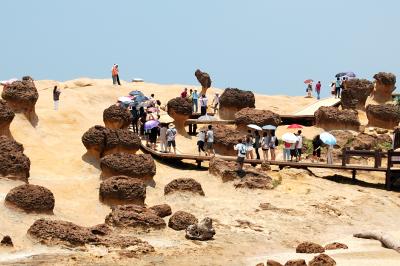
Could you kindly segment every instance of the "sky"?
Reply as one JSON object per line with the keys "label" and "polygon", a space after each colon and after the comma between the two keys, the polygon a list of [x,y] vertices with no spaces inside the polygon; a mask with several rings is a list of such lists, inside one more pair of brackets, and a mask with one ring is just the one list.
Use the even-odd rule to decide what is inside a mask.
{"label": "sky", "polygon": [[372,76],[379,71],[392,72],[398,76],[400,72],[400,15],[400,0],[337,0],[333,1],[309,0],[241,0],[148,0],[144,1],[126,0],[13,0],[1,2],[0,31],[0,80],[30,75],[36,79],[50,79],[63,81],[80,77],[110,78],[113,62],[120,65],[120,78],[128,81],[139,77],[149,82],[168,84],[198,84],[193,72],[198,68],[210,74],[214,86],[219,88],[234,87],[266,94],[304,95],[306,89],[303,81],[310,78],[322,82],[322,95],[329,95],[328,85],[338,72],[354,71],[358,77],[372,80]]}

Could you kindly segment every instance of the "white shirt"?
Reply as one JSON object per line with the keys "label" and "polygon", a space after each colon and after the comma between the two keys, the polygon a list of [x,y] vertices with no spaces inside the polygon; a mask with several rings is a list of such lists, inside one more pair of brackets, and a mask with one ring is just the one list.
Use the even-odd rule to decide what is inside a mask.
{"label": "white shirt", "polygon": [[173,129],[168,129],[166,133],[167,137],[167,141],[174,141],[175,139],[176,133],[177,133],[175,128],[171,128]]}
{"label": "white shirt", "polygon": [[214,142],[214,132],[212,130],[208,130],[207,133],[207,142],[210,142],[208,143]]}
{"label": "white shirt", "polygon": [[197,136],[199,141],[201,141],[205,142],[205,136],[206,136],[205,132],[199,132],[199,134]]}
{"label": "white shirt", "polygon": [[237,150],[238,152],[238,157],[246,157],[246,154],[247,150],[246,145],[242,143],[239,143],[234,146],[234,150]]}
{"label": "white shirt", "polygon": [[208,102],[208,98],[206,97],[203,98],[202,96],[200,99],[200,102],[201,106],[207,106]]}
{"label": "white shirt", "polygon": [[167,127],[166,129],[166,127],[162,127],[160,130],[160,140],[164,140],[165,142],[166,138]]}
{"label": "white shirt", "polygon": [[298,137],[297,135],[298,141],[296,145],[296,149],[301,149],[302,147],[302,143],[303,139],[301,135],[299,135]]}

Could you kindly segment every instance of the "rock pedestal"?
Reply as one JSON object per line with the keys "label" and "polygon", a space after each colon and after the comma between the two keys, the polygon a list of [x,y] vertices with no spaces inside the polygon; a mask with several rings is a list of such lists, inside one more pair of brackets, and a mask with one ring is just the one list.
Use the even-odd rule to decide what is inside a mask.
{"label": "rock pedestal", "polygon": [[246,107],[255,108],[255,99],[254,94],[250,91],[246,91],[240,90],[236,88],[226,88],[220,98],[220,104],[219,115],[221,119],[227,120],[231,120],[235,119],[235,113]]}

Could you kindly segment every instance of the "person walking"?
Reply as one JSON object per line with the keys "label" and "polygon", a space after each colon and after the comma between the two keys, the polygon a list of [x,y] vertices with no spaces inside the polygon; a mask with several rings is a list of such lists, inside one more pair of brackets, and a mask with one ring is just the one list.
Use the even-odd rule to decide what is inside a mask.
{"label": "person walking", "polygon": [[207,153],[204,148],[206,136],[206,134],[205,130],[201,129],[197,136],[198,138],[197,144],[198,148],[199,156],[201,155],[201,151],[203,151],[207,157]]}
{"label": "person walking", "polygon": [[160,144],[160,150],[162,153],[166,153],[167,151],[167,124],[163,123],[161,124],[159,140]]}
{"label": "person walking", "polygon": [[320,161],[321,153],[322,146],[323,144],[320,138],[320,135],[316,135],[313,140],[312,142],[313,148],[313,155],[312,162],[316,161],[314,160]]}
{"label": "person walking", "polygon": [[181,94],[181,98],[187,98],[188,96],[187,88],[184,88],[183,92]]}
{"label": "person walking", "polygon": [[256,130],[254,133],[254,142],[253,146],[256,154],[256,159],[258,160],[260,159],[259,150],[259,149],[261,145],[261,135],[260,137],[259,131]]}
{"label": "person walking", "polygon": [[214,156],[215,156],[215,152],[213,144],[214,142],[214,133],[212,127],[212,125],[208,125],[208,130],[206,134],[206,152],[210,155],[212,151],[213,155]]}
{"label": "person walking", "polygon": [[237,150],[238,152],[237,158],[238,168],[237,172],[242,172],[243,170],[244,159],[245,159],[247,152],[246,148],[247,149],[246,145],[242,143],[242,139],[239,139],[237,144],[234,146],[234,150]]}
{"label": "person walking", "polygon": [[156,151],[157,149],[156,142],[157,144],[157,137],[159,134],[159,127],[157,126],[152,128],[151,127],[149,134],[149,136],[150,148]]}
{"label": "person walking", "polygon": [[317,95],[317,99],[320,100],[320,95],[321,87],[321,83],[319,80],[315,86],[315,88]]}
{"label": "person walking", "polygon": [[55,110],[57,111],[59,106],[59,99],[61,92],[56,85],[55,87],[54,85],[53,93],[54,109]]}
{"label": "person walking", "polygon": [[198,111],[198,100],[199,96],[196,89],[195,89],[192,95],[192,108],[194,113],[197,113]]}
{"label": "person walking", "polygon": [[121,85],[120,82],[119,75],[119,71],[118,64],[114,64],[112,68],[112,73],[113,85]]}
{"label": "person walking", "polygon": [[268,153],[270,146],[270,140],[269,136],[267,132],[264,132],[263,135],[262,142],[261,140],[261,145],[263,153],[263,156],[264,162],[268,161]]}
{"label": "person walking", "polygon": [[220,101],[219,93],[216,93],[212,102],[212,107],[214,111],[214,115],[216,113],[219,108],[218,109]]}
{"label": "person walking", "polygon": [[174,153],[175,155],[176,153],[176,140],[175,140],[177,132],[175,128],[174,124],[171,123],[166,133],[167,139],[168,152],[171,152],[171,146],[173,147]]}
{"label": "person walking", "polygon": [[203,94],[200,98],[201,115],[202,116],[207,114],[207,112],[208,98],[206,97],[207,96]]}
{"label": "person walking", "polygon": [[131,113],[132,118],[131,122],[132,120],[132,124],[133,132],[135,133],[139,133],[138,127],[139,113],[136,107],[136,106],[131,105],[129,108]]}
{"label": "person walking", "polygon": [[275,134],[275,130],[271,130],[273,131],[270,131],[270,135],[269,148],[271,156],[271,160],[274,161],[276,158],[275,150],[279,143],[278,144],[278,140]]}
{"label": "person walking", "polygon": [[303,144],[303,140],[302,131],[300,130],[298,130],[297,134],[294,135],[296,135],[298,140],[297,141],[295,146],[296,152],[296,161],[301,161],[302,152]]}
{"label": "person walking", "polygon": [[339,77],[338,77],[335,83],[335,98],[340,98],[341,82]]}

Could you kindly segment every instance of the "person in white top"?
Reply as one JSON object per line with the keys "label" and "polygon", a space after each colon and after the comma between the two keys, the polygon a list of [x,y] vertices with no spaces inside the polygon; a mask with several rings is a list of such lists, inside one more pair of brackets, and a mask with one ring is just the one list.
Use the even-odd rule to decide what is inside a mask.
{"label": "person in white top", "polygon": [[216,113],[218,109],[220,101],[219,93],[216,93],[214,98],[212,102],[212,108],[214,109],[214,113]]}
{"label": "person in white top", "polygon": [[201,151],[203,151],[207,157],[207,154],[204,148],[205,142],[206,134],[205,130],[201,130],[198,134],[197,136],[198,138],[197,144],[198,146],[199,157],[201,155]]}
{"label": "person in white top", "polygon": [[166,131],[167,133],[167,128],[166,124],[162,124],[160,130],[159,143],[160,141],[160,150],[162,153],[166,153],[167,151],[167,138]]}
{"label": "person in white top", "polygon": [[246,145],[242,143],[242,139],[239,139],[237,144],[234,146],[234,150],[237,150],[238,152],[237,162],[238,164],[238,172],[242,172],[244,160],[246,156],[247,150],[247,149]]}
{"label": "person in white top", "polygon": [[206,115],[207,113],[208,98],[203,94],[200,98],[200,102],[201,112],[201,116]]}
{"label": "person in white top", "polygon": [[301,132],[303,131],[299,130],[298,131],[297,135],[296,135],[298,139],[296,143],[296,159],[297,161],[301,161],[302,150],[303,146],[303,138],[301,134],[303,133]]}
{"label": "person in white top", "polygon": [[209,155],[212,152],[215,157],[215,152],[213,144],[214,142],[214,133],[212,129],[212,125],[209,125],[208,128],[208,130],[206,134],[206,142],[207,140],[206,147],[206,151]]}

